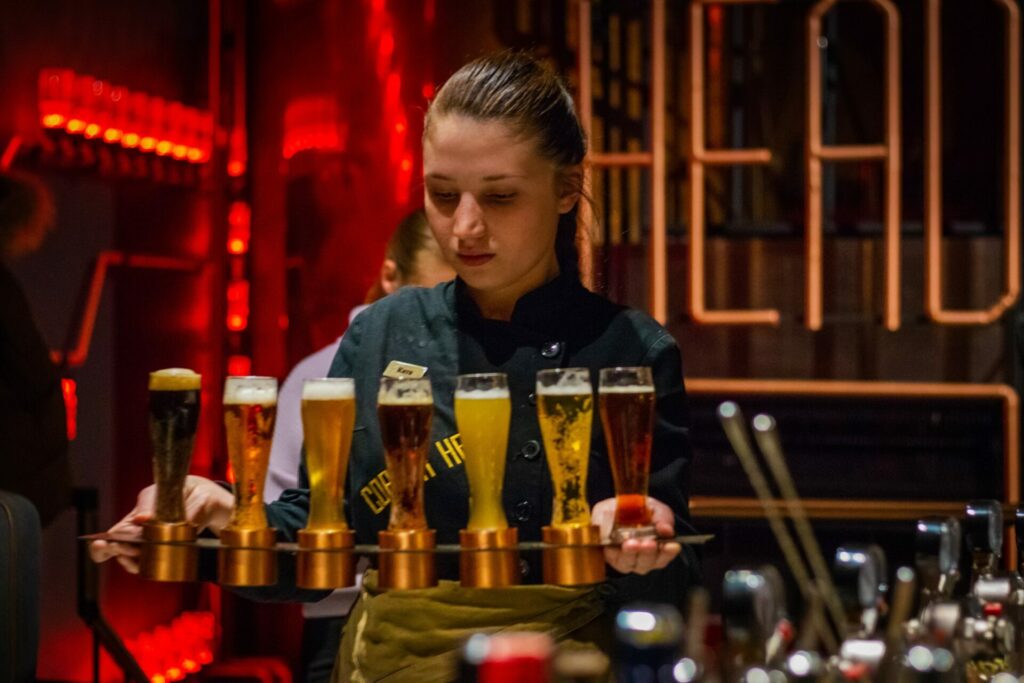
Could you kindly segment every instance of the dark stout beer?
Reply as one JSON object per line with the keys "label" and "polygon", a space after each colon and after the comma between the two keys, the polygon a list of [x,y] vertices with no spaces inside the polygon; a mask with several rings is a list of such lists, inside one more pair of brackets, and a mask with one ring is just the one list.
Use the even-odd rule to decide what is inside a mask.
{"label": "dark stout beer", "polygon": [[157,492],[156,499],[155,522],[178,523],[186,521],[183,500],[183,488],[190,465],[199,416],[200,402],[200,375],[188,369],[172,368],[149,373],[149,426],[153,455],[153,474]]}
{"label": "dark stout beer", "polygon": [[393,380],[387,377],[382,382],[378,402],[378,414],[392,498],[388,531],[418,530],[427,528],[423,497],[425,468],[430,440],[433,405],[429,381],[424,379]]}

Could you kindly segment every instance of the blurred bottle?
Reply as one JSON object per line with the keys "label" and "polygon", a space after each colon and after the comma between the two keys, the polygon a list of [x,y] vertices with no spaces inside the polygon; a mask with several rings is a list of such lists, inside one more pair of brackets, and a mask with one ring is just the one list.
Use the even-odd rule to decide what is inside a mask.
{"label": "blurred bottle", "polygon": [[620,683],[668,683],[676,681],[674,667],[679,659],[683,632],[682,621],[678,611],[670,605],[638,605],[624,607],[616,616],[616,637],[617,645],[616,680]]}
{"label": "blurred bottle", "polygon": [[464,644],[457,680],[461,683],[550,683],[552,679],[550,674],[553,645],[551,638],[546,634],[521,632],[499,634],[488,636],[481,634],[474,635]]}

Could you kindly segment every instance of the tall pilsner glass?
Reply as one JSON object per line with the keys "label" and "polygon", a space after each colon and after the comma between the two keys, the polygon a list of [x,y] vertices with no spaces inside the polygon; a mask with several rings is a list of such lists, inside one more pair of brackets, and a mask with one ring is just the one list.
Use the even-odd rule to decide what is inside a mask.
{"label": "tall pilsner glass", "polygon": [[470,517],[467,528],[460,532],[460,582],[464,587],[491,587],[515,585],[519,583],[518,540],[518,529],[508,527],[502,503],[502,494],[511,410],[511,404],[506,375],[499,373],[458,375],[454,401],[455,414],[464,451],[464,465],[470,488]]}
{"label": "tall pilsner glass", "polygon": [[379,586],[383,589],[408,589],[434,586],[437,582],[433,550],[436,545],[436,532],[427,528],[423,496],[425,468],[430,441],[433,406],[432,392],[429,378],[399,379],[384,377],[381,381],[378,397],[378,415],[392,499],[388,529],[377,534],[381,552],[379,558]]}
{"label": "tall pilsner glass", "polygon": [[226,441],[230,464],[234,474],[234,506],[229,524],[220,533],[222,547],[218,557],[219,580],[223,585],[242,586],[274,585],[277,578],[277,568],[273,549],[276,531],[268,526],[263,501],[263,493],[276,414],[277,394],[277,380],[269,377],[228,376],[226,380],[223,399]]}
{"label": "tall pilsner glass", "polygon": [[153,472],[156,489],[156,506],[154,518],[143,524],[143,538],[150,542],[141,546],[140,573],[143,577],[160,581],[188,581],[197,579],[197,549],[191,543],[197,536],[197,528],[186,520],[183,496],[184,486],[190,465],[199,416],[201,376],[190,369],[172,368],[151,372],[149,378],[149,428],[152,447]]}
{"label": "tall pilsner glass", "polygon": [[298,532],[297,586],[318,589],[347,587],[355,584],[355,561],[351,549],[354,544],[354,532],[348,528],[343,509],[344,494],[355,415],[355,386],[352,378],[306,379],[303,384],[301,411],[306,462],[310,481],[310,508],[307,526]]}
{"label": "tall pilsner glass", "polygon": [[646,367],[603,368],[600,373],[599,392],[599,406],[616,492],[616,511],[611,540],[618,543],[632,538],[655,537],[656,533],[651,521],[651,511],[647,504],[647,493],[650,465],[655,399],[655,394],[650,368]]}
{"label": "tall pilsner glass", "polygon": [[588,368],[569,368],[540,371],[537,375],[536,386],[538,416],[554,490],[552,525],[542,528],[542,539],[553,546],[543,552],[544,582],[562,585],[575,585],[601,582],[605,576],[605,565],[599,528],[591,522],[586,490],[593,412],[593,395]]}

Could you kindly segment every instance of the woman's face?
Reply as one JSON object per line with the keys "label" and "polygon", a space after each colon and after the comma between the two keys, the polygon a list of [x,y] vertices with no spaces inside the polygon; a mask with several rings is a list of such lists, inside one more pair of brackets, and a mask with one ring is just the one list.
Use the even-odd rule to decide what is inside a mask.
{"label": "woman's face", "polygon": [[457,115],[447,115],[433,120],[424,144],[425,211],[436,239],[448,261],[467,285],[483,312],[508,316],[519,297],[554,277],[559,272],[554,247],[559,214],[570,211],[579,196],[568,188],[555,164],[539,154],[534,140],[517,137],[508,125],[500,121],[482,121]]}

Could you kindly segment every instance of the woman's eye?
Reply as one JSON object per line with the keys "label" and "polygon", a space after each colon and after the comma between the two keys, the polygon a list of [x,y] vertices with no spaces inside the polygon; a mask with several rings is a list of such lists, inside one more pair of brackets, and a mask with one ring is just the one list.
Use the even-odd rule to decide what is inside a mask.
{"label": "woman's eye", "polygon": [[455,201],[457,198],[457,193],[452,192],[432,191],[431,195],[435,202],[439,202],[444,203]]}
{"label": "woman's eye", "polygon": [[515,193],[489,193],[487,196],[488,199],[496,203],[507,203],[511,201],[515,198]]}

